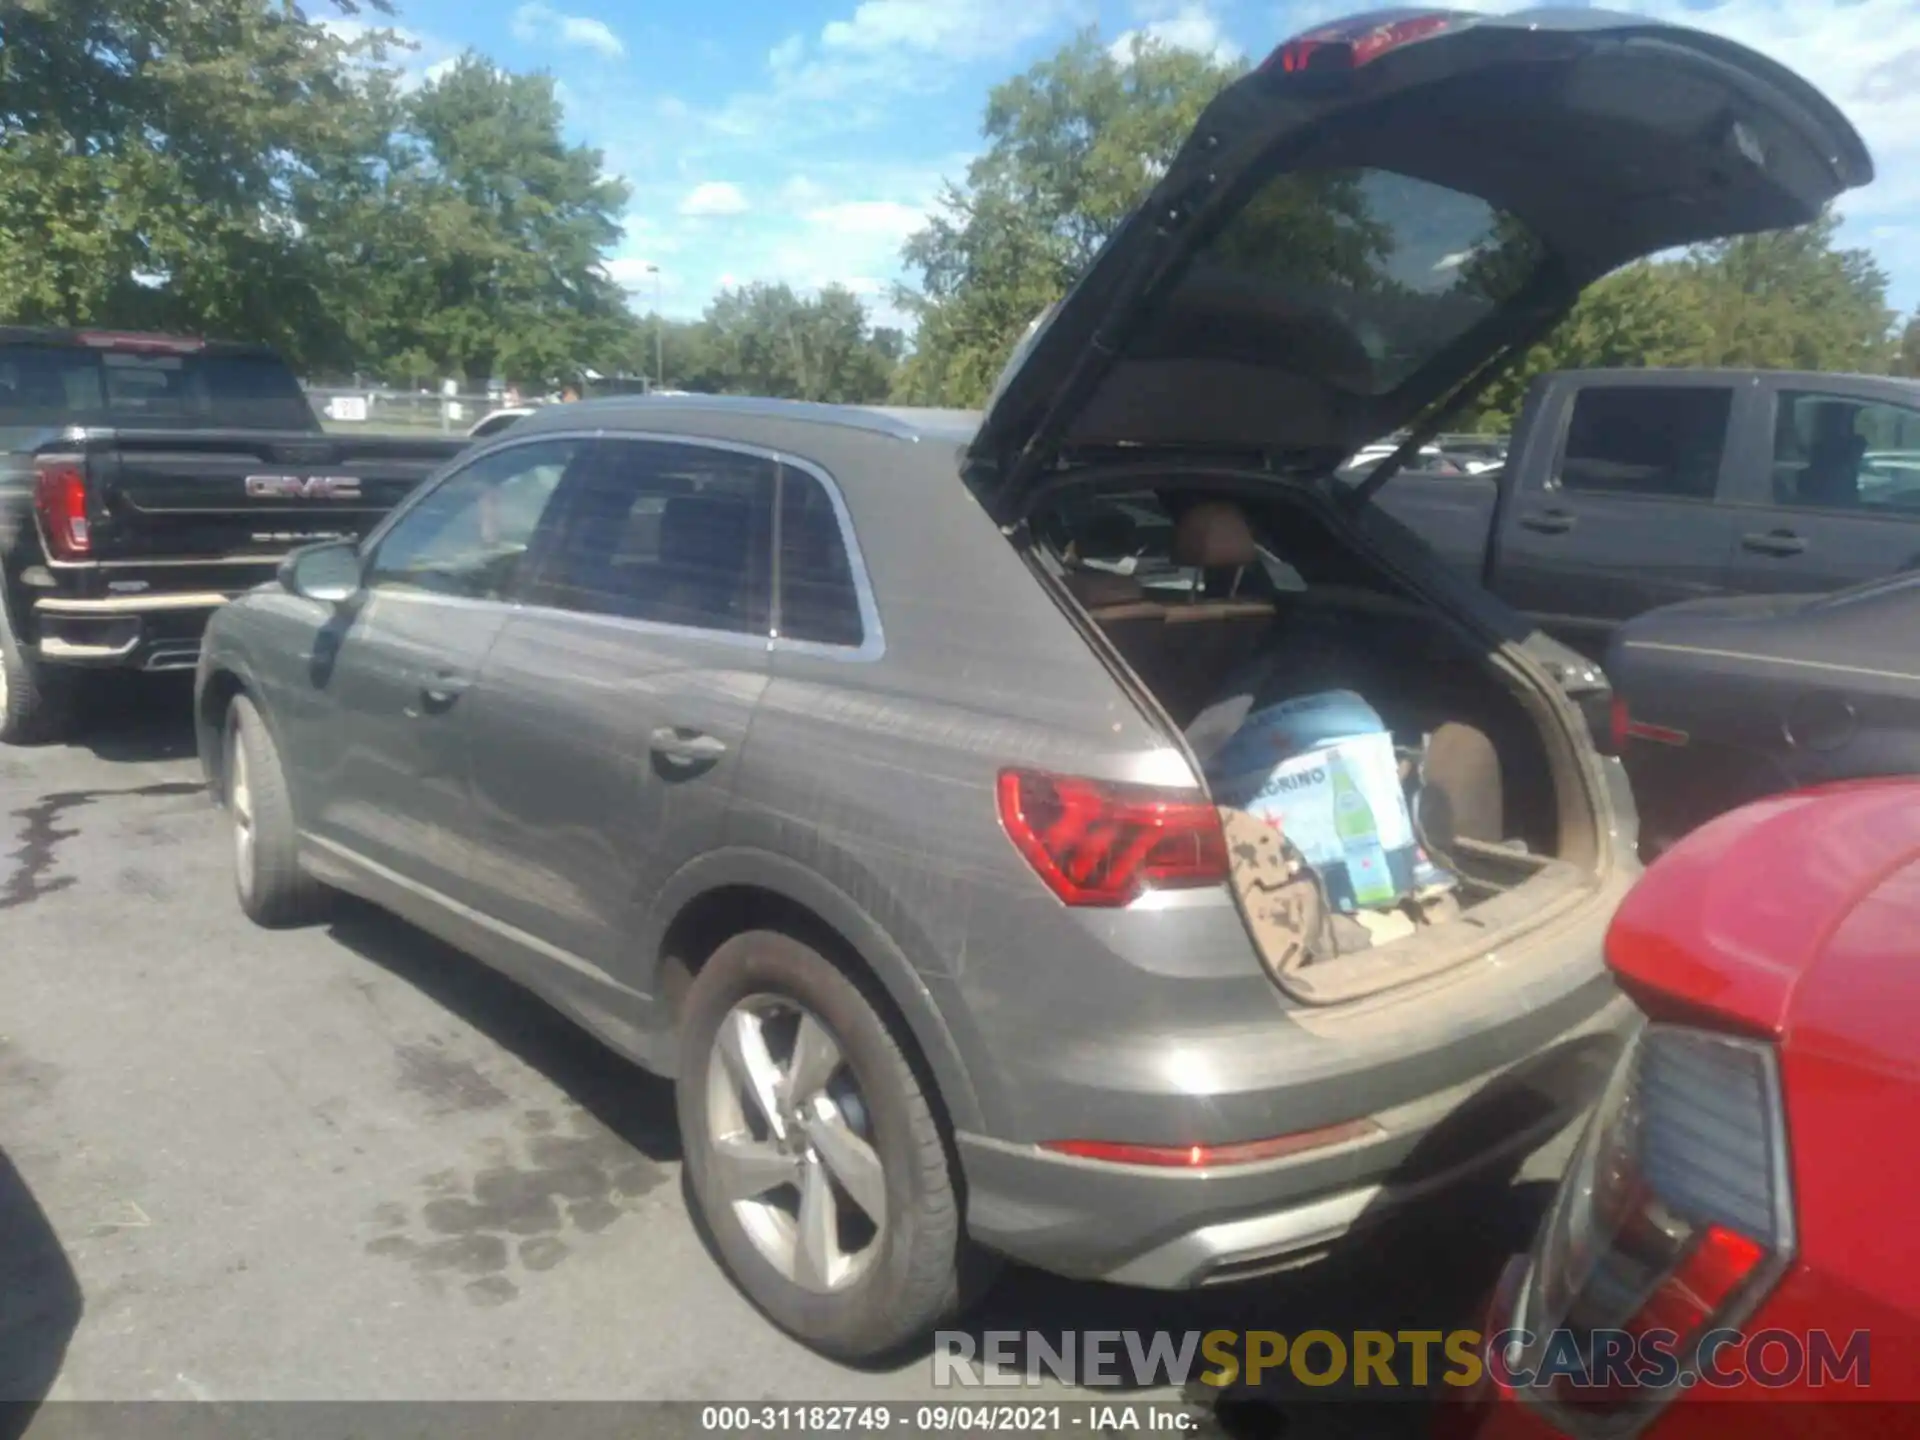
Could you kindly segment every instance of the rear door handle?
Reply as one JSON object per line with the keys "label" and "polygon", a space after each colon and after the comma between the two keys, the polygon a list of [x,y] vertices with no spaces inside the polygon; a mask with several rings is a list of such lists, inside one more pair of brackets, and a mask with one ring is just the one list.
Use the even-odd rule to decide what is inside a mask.
{"label": "rear door handle", "polygon": [[1798,534],[1787,530],[1749,533],[1742,537],[1742,547],[1749,551],[1774,556],[1789,556],[1803,553],[1807,548],[1808,542]]}
{"label": "rear door handle", "polygon": [[471,677],[454,672],[442,672],[434,676],[422,685],[419,694],[422,713],[429,714],[442,713],[451,707],[471,686]]}
{"label": "rear door handle", "polygon": [[716,760],[725,754],[728,747],[723,740],[708,734],[669,726],[655,729],[650,736],[650,747],[655,754],[669,761],[685,764]]}
{"label": "rear door handle", "polygon": [[1573,529],[1577,518],[1573,513],[1562,510],[1550,510],[1542,512],[1534,512],[1521,516],[1519,523],[1524,527],[1542,534],[1565,534]]}

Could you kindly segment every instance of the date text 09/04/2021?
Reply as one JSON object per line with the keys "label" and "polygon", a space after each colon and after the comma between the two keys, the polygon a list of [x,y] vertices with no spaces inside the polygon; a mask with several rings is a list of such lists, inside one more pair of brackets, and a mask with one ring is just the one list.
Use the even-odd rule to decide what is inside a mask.
{"label": "date text 09/04/2021", "polygon": [[1182,1433],[1198,1428],[1200,1418],[1192,1409],[1176,1404],[1119,1403],[1044,1404],[935,1403],[801,1404],[705,1405],[700,1412],[700,1430],[717,1433],[787,1433],[811,1435],[823,1432],[904,1434],[995,1432],[1045,1434],[1098,1434],[1128,1431]]}

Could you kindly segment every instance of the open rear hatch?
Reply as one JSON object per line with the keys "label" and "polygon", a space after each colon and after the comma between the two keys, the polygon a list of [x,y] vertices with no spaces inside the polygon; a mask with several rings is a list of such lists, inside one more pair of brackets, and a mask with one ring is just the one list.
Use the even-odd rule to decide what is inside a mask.
{"label": "open rear hatch", "polygon": [[1872,179],[1871,161],[1855,130],[1825,98],[1792,72],[1738,44],[1700,32],[1600,10],[1537,10],[1496,17],[1457,12],[1376,12],[1292,40],[1210,103],[1165,175],[1018,351],[1002,376],[968,452],[968,481],[996,519],[1009,524],[1028,512],[1068,457],[1122,447],[1247,460],[1275,470],[1327,472],[1367,443],[1393,433],[1544,333],[1595,279],[1632,260],[1689,243],[1809,222],[1838,194]]}
{"label": "open rear hatch", "polygon": [[[1626,262],[1684,244],[1812,221],[1835,195],[1872,177],[1861,140],[1825,98],[1781,66],[1715,36],[1590,9],[1484,17],[1456,12],[1386,12],[1292,40],[1210,104],[1166,174],[1060,303],[1031,330],[1004,371],[966,458],[966,481],[999,524],[1044,551],[1063,506],[1141,486],[1183,510],[1224,478],[1277,560],[1306,577],[1304,592],[1246,593],[1263,568],[1252,539],[1173,540],[1174,584],[1209,600],[1184,606],[1148,592],[1104,607],[1073,593],[1118,660],[1200,755],[1170,674],[1186,672],[1252,610],[1259,647],[1290,680],[1306,673],[1283,649],[1294,632],[1331,659],[1322,688],[1408,689],[1408,739],[1454,718],[1438,701],[1449,673],[1465,685],[1449,702],[1479,713],[1478,769],[1508,757],[1508,788],[1559,797],[1534,846],[1516,848],[1499,833],[1449,835],[1450,918],[1331,966],[1292,940],[1316,927],[1284,894],[1263,902],[1248,886],[1274,836],[1227,819],[1237,899],[1275,979],[1299,999],[1327,1003],[1417,979],[1556,921],[1580,921],[1604,874],[1581,727],[1538,663],[1465,599],[1416,594],[1393,577],[1414,574],[1327,507],[1325,477],[1367,442],[1432,420],[1563,317],[1585,285]],[[1408,614],[1393,633],[1365,618],[1381,601]],[[1371,483],[1336,493],[1344,507],[1363,506]],[[1359,662],[1401,655],[1385,676]]]}

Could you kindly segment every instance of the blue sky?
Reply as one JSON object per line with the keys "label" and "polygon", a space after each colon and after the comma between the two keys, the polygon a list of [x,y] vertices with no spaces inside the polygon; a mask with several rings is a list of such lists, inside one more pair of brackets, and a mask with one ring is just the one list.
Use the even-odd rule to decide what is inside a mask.
{"label": "blue sky", "polygon": [[[1368,0],[940,0],[397,0],[396,24],[418,43],[404,63],[424,74],[470,46],[514,70],[545,68],[558,77],[571,137],[596,145],[633,188],[624,237],[608,267],[650,309],[656,281],[666,314],[696,316],[718,287],[753,280],[781,280],[803,289],[838,281],[867,296],[883,320],[903,238],[923,223],[944,179],[958,179],[981,143],[978,126],[987,89],[1045,55],[1085,23],[1116,43],[1140,32],[1188,48],[1257,55],[1303,27],[1375,3]],[[1920,301],[1920,0],[1612,0],[1613,5],[1717,30],[1794,65],[1836,100],[1866,135],[1880,178],[1845,203],[1849,240],[1872,247],[1894,278],[1893,301],[1908,312]],[[1510,9],[1514,4],[1467,0],[1471,8]]]}

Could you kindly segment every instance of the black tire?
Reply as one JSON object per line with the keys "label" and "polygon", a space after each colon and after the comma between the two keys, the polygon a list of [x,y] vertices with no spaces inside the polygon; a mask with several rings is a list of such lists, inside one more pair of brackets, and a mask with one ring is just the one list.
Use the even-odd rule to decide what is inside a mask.
{"label": "black tire", "polygon": [[[939,1122],[899,1039],[852,978],[815,949],[785,933],[755,930],[723,942],[702,967],[687,993],[681,1022],[677,1106],[689,1186],[711,1239],[733,1281],[779,1327],[822,1354],[854,1363],[889,1357],[955,1315],[982,1289],[993,1267],[965,1238],[955,1165]],[[729,1201],[716,1195],[713,1142],[708,1124],[709,1068],[722,1024],[737,1003],[755,995],[796,1003],[826,1026],[859,1089],[885,1181],[887,1220],[866,1269],[843,1290],[824,1294],[796,1283],[761,1254]]]}
{"label": "black tire", "polygon": [[250,697],[235,696],[226,714],[223,778],[225,805],[234,828],[235,889],[244,913],[261,926],[276,928],[312,923],[324,910],[327,891],[306,872],[299,859],[297,829],[286,778],[272,738]]}
{"label": "black tire", "polygon": [[4,598],[0,596],[0,743],[19,745],[45,744],[63,739],[71,730],[74,708],[75,675],[69,670],[45,664],[30,652],[14,631]]}

